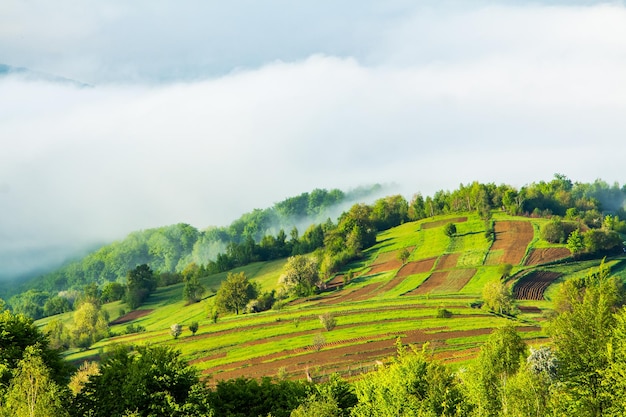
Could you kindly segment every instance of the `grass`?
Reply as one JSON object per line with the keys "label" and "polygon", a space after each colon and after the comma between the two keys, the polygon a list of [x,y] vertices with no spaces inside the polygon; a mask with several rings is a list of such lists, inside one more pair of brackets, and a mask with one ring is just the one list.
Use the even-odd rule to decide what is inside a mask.
{"label": "grass", "polygon": [[[340,292],[323,293],[305,302],[286,306],[283,310],[241,315],[222,315],[216,324],[207,317],[213,302],[211,293],[199,303],[186,306],[182,299],[183,283],[158,289],[140,309],[153,309],[151,313],[132,322],[145,327],[146,332],[130,335],[123,335],[100,341],[87,351],[68,350],[65,357],[74,361],[89,359],[100,354],[110,346],[119,343],[168,345],[179,349],[185,358],[198,361],[195,366],[216,376],[233,374],[211,370],[225,368],[247,374],[246,364],[261,360],[286,360],[294,357],[294,363],[316,363],[317,353],[328,359],[339,349],[351,351],[322,366],[326,370],[368,367],[381,351],[370,348],[372,342],[389,341],[391,348],[396,337],[410,340],[418,331],[422,340],[432,340],[434,351],[459,366],[471,361],[491,330],[509,323],[511,319],[469,308],[469,303],[480,299],[482,289],[487,282],[500,279],[499,265],[486,265],[485,260],[503,256],[505,251],[490,251],[491,243],[484,236],[485,222],[474,214],[467,214],[467,222],[456,222],[457,234],[451,238],[442,233],[445,222],[460,216],[443,216],[404,224],[379,234],[377,244],[365,251],[364,258],[347,266],[341,273],[353,270],[356,278]],[[415,296],[402,295],[422,285],[432,272],[420,273],[402,278],[396,278],[397,267],[378,273],[368,272],[374,263],[397,262],[397,252],[405,248],[412,248],[409,261],[438,258],[445,254],[458,254],[456,267],[448,266],[449,280],[428,294]],[[517,326],[543,326],[545,313],[551,309],[551,299],[562,280],[586,274],[599,264],[597,260],[539,267],[563,274],[557,283],[548,288],[545,301],[520,301],[518,305],[539,308],[542,312],[521,313],[513,323]],[[255,263],[232,272],[243,271],[266,292],[276,288],[285,260],[262,263]],[[494,220],[531,221],[536,233],[544,220],[509,216],[502,213],[493,213]],[[337,327],[329,332],[323,330],[318,315],[333,312],[337,319]],[[364,299],[351,301],[348,294],[371,284],[371,290],[385,288],[385,292],[368,293]],[[477,271],[462,289],[456,290],[455,277],[470,268]],[[322,333],[328,344],[318,353],[307,349],[317,333]],[[546,336],[542,330],[521,332],[522,337],[532,343],[542,343]],[[204,278],[202,282],[205,286],[216,289],[227,274],[223,273]],[[535,237],[526,248],[526,253],[535,248],[558,247],[541,240],[535,232]],[[619,260],[607,261],[621,277],[626,278],[626,262]],[[184,325],[183,334],[175,341],[169,334],[169,328],[174,322]],[[118,301],[104,306],[112,319],[116,318],[123,305]],[[438,308],[446,308],[454,314],[449,318],[436,318]],[[193,338],[187,327],[193,321],[198,321],[200,328]],[[71,313],[55,317],[71,326]],[[120,334],[125,331],[126,324],[111,327],[113,332]],[[521,264],[513,266],[513,272],[531,269]],[[292,376],[301,376],[301,369],[293,365]],[[38,321],[38,325],[45,325],[51,318]],[[428,222],[439,222],[433,227],[424,227]],[[385,285],[391,280],[397,280],[397,285]]]}

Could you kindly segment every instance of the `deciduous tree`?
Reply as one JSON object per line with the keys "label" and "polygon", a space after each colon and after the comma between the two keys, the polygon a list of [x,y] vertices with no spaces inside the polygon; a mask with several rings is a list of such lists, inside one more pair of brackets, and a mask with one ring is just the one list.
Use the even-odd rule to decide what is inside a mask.
{"label": "deciduous tree", "polygon": [[220,311],[227,311],[234,312],[237,314],[242,311],[250,300],[256,298],[258,293],[257,289],[248,279],[244,272],[240,272],[238,273],[228,273],[226,280],[223,281],[215,297],[215,304]]}

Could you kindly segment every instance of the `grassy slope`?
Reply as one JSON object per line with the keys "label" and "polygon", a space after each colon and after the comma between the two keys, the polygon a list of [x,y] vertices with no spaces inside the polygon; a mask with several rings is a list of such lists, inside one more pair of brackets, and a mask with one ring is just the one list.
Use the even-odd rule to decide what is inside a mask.
{"label": "grassy slope", "polygon": [[[68,352],[67,358],[75,361],[97,355],[112,343],[143,343],[174,345],[207,376],[220,377],[275,375],[282,366],[293,378],[303,375],[302,369],[310,366],[321,372],[342,371],[347,374],[360,366],[364,369],[374,360],[388,356],[392,351],[396,337],[419,343],[429,340],[437,357],[460,364],[471,359],[492,328],[504,325],[511,320],[468,307],[469,302],[479,299],[482,288],[487,281],[499,279],[498,266],[483,266],[492,244],[484,237],[485,223],[474,215],[468,215],[468,221],[457,223],[457,237],[446,237],[442,230],[444,222],[459,216],[449,216],[408,223],[379,234],[377,245],[367,250],[364,259],[345,268],[354,271],[356,278],[344,288],[291,305],[280,311],[270,311],[252,315],[224,316],[214,325],[206,316],[212,304],[211,296],[199,303],[187,306],[182,302],[182,284],[159,289],[141,309],[155,309],[151,313],[134,321],[148,330],[144,333],[114,337],[100,342],[85,352]],[[427,294],[415,296],[402,295],[420,286],[430,275],[445,254],[458,256],[456,266],[445,270],[454,276],[462,270],[471,269],[476,271],[471,280],[459,291],[451,291],[445,286]],[[409,263],[437,257],[433,270],[395,279],[399,266],[381,272],[369,273],[375,259],[395,260],[395,253],[404,248],[412,248]],[[240,269],[267,290],[275,288],[285,260],[266,263],[256,263]],[[536,311],[520,314],[514,324],[524,331],[521,335],[532,343],[542,343],[545,335],[540,328],[543,323],[543,314]],[[317,315],[332,311],[337,317],[337,327],[331,332],[323,332],[327,344],[318,352],[311,348],[315,336],[323,331]],[[536,236],[543,219],[513,218],[497,212],[495,221],[518,220],[532,222],[535,236],[526,250],[555,246],[541,240]],[[569,276],[587,273],[598,261],[543,267]],[[173,340],[168,331],[172,323],[182,323],[186,330],[178,340]],[[216,289],[226,273],[208,277],[203,284]],[[523,306],[550,309],[549,301],[520,301]],[[436,319],[436,311],[442,306],[455,313],[451,319]],[[185,326],[193,321],[198,321],[201,328],[193,338]],[[122,306],[118,302],[106,306],[113,320]],[[112,326],[113,332],[122,334],[126,325]],[[514,266],[513,272],[527,270],[523,262]],[[554,284],[545,295],[549,300],[554,293]],[[619,273],[626,274],[623,264],[619,264]],[[69,323],[71,315],[67,314],[61,318]],[[438,220],[435,227],[427,224]]]}

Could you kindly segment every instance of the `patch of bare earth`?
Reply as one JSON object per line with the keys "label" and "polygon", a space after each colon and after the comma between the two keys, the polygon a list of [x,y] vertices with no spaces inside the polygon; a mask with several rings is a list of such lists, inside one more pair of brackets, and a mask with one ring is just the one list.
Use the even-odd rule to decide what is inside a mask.
{"label": "patch of bare earth", "polygon": [[520,279],[515,286],[513,291],[515,299],[528,300],[542,300],[544,297],[544,293],[548,286],[554,282],[561,274],[549,271],[535,271]]}
{"label": "patch of bare earth", "polygon": [[436,267],[437,270],[441,270],[450,269],[456,268],[460,254],[458,253],[453,253],[451,254],[446,254],[441,256],[438,261]]}
{"label": "patch of bare earth", "polygon": [[124,315],[109,323],[109,325],[115,325],[124,324],[145,316],[151,313],[154,309],[144,309],[142,310],[135,310],[128,313]]}
{"label": "patch of bare earth", "polygon": [[432,258],[425,259],[418,261],[406,263],[398,272],[397,275],[399,277],[405,277],[416,274],[429,272],[433,267],[437,259],[436,256]]}
{"label": "patch of bare earth", "polygon": [[454,218],[450,219],[424,223],[421,224],[421,228],[422,230],[434,228],[438,227],[443,226],[449,223],[460,223],[465,222],[467,221],[467,217],[456,217],[458,218]]}
{"label": "patch of bare earth", "polygon": [[538,265],[548,263],[562,259],[572,255],[568,248],[562,247],[557,248],[545,248],[535,249],[531,250],[525,262],[526,266]]}
{"label": "patch of bare earth", "polygon": [[534,231],[531,223],[526,221],[499,221],[495,223],[495,238],[490,251],[503,251],[502,255],[497,257],[488,256],[485,263],[488,265],[494,265],[500,263],[507,263],[513,265],[518,265],[522,260],[526,252],[527,247],[534,237]]}
{"label": "patch of bare earth", "polygon": [[444,292],[458,292],[469,282],[476,272],[476,269],[458,269],[460,270],[448,271],[437,271],[432,274],[417,288],[405,294],[406,296],[417,295],[423,295],[431,293]]}
{"label": "patch of bare earth", "polygon": [[[430,329],[433,333],[420,330],[415,330],[401,333],[385,334],[369,337],[361,337],[325,344],[318,350],[312,346],[305,348],[287,350],[243,361],[239,361],[214,367],[203,371],[204,375],[211,378],[209,382],[214,383],[220,380],[243,377],[250,378],[260,378],[266,376],[275,376],[282,367],[293,379],[303,379],[307,370],[323,368],[330,372],[343,369],[367,368],[375,364],[379,360],[394,356],[396,352],[395,342],[397,337],[402,337],[403,344],[421,344],[429,341],[431,347],[435,349],[444,347],[449,339],[472,337],[490,334],[493,329],[489,328],[468,330],[446,331],[442,329]],[[540,328],[520,327],[517,331],[532,331]]]}

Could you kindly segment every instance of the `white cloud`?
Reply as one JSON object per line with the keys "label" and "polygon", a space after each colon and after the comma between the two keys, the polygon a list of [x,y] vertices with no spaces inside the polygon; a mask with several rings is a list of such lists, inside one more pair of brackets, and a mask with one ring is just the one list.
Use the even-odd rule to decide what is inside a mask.
{"label": "white cloud", "polygon": [[[426,194],[476,180],[520,185],[564,173],[574,180],[591,181],[600,177],[610,182],[623,180],[621,142],[626,132],[626,54],[626,12],[623,6],[552,7],[536,6],[467,7],[461,10],[431,7],[391,19],[398,25],[379,23],[364,51],[353,49],[352,57],[314,54],[302,59],[278,61],[270,53],[265,64],[253,69],[239,70],[209,79],[155,85],[117,83],[82,89],[68,85],[28,81],[15,77],[0,78],[0,203],[4,214],[0,222],[0,265],[13,272],[26,267],[20,261],[33,250],[53,247],[75,248],[81,244],[120,237],[132,230],[186,221],[198,227],[228,223],[244,212],[317,187],[348,188],[377,181],[403,183],[408,195],[419,190]],[[104,18],[94,12],[92,20],[111,19],[136,11],[114,10]],[[98,31],[87,23],[83,30],[98,39]],[[85,57],[79,53],[69,57],[80,61]],[[37,266],[37,260],[30,258],[28,266]],[[139,53],[137,63],[149,59]]]}

